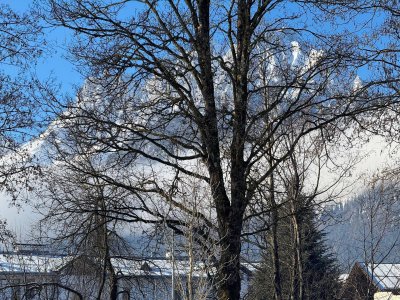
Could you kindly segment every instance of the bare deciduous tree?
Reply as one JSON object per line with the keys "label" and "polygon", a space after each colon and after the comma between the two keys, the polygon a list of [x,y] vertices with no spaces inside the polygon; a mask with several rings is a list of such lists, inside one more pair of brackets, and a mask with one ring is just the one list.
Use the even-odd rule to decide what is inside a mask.
{"label": "bare deciduous tree", "polygon": [[[36,191],[40,199],[38,207],[45,217],[39,222],[41,238],[46,243],[62,253],[68,253],[73,259],[70,269],[66,269],[66,273],[61,275],[61,279],[64,284],[75,288],[89,299],[118,299],[118,276],[112,261],[112,257],[124,257],[130,254],[122,238],[118,236],[116,227],[121,220],[129,221],[126,216],[130,213],[129,208],[124,212],[124,207],[130,207],[130,198],[125,191],[109,185],[98,177],[93,175],[98,173],[99,162],[98,157],[91,157],[87,154],[78,155],[70,161],[60,161],[55,165],[42,170],[42,187]],[[74,169],[77,164],[80,169]]]}
{"label": "bare deciduous tree", "polygon": [[18,14],[13,11],[6,5],[2,3],[0,14],[0,37],[2,41],[0,49],[0,154],[2,158],[0,162],[1,166],[0,177],[1,186],[3,189],[8,182],[8,177],[24,169],[20,162],[24,154],[22,150],[16,151],[16,148],[36,133],[35,129],[37,118],[36,112],[37,106],[33,96],[35,89],[35,84],[33,79],[29,74],[32,69],[32,64],[38,58],[42,51],[40,44],[40,40],[42,39],[41,28],[38,24],[38,16],[33,14]]}
{"label": "bare deciduous tree", "polygon": [[[328,17],[349,19],[353,11],[372,9],[363,1],[342,1],[334,4],[330,1],[224,1],[215,3],[207,0],[191,1],[141,1],[133,10],[131,1],[70,1],[48,0],[49,21],[73,30],[79,37],[71,49],[77,60],[97,86],[77,104],[71,103],[72,114],[63,114],[62,119],[79,119],[77,129],[83,140],[97,152],[110,155],[114,158],[115,173],[106,172],[96,175],[108,183],[128,191],[135,196],[139,204],[131,215],[136,223],[155,224],[166,222],[177,229],[188,225],[181,218],[182,214],[197,215],[209,229],[219,233],[215,242],[219,247],[217,281],[219,299],[240,299],[240,262],[243,226],[246,214],[260,187],[264,185],[279,166],[290,158],[299,141],[319,130],[329,139],[333,133],[346,131],[350,124],[359,123],[372,111],[381,111],[397,102],[398,94],[387,88],[387,83],[397,84],[397,78],[389,79],[376,72],[361,85],[354,85],[355,74],[366,64],[383,71],[377,52],[373,52],[373,60],[357,32],[358,26],[354,24],[354,32],[327,29],[324,25]],[[214,221],[188,207],[176,196],[181,174],[195,178],[203,183],[209,195]],[[171,218],[165,218],[167,209],[171,204],[177,213]],[[315,26],[311,29],[305,21],[314,16]],[[308,54],[302,56],[299,43]],[[201,234],[205,244],[208,237]],[[285,139],[288,133],[292,135],[290,140]],[[138,160],[142,167],[137,167]]]}

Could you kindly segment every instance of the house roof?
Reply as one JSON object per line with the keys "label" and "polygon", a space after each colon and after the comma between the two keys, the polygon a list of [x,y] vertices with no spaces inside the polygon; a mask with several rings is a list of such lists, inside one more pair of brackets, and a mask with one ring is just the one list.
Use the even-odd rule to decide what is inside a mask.
{"label": "house roof", "polygon": [[400,264],[370,264],[360,263],[360,265],[367,273],[379,290],[383,291],[396,290],[400,289]]}
{"label": "house roof", "polygon": [[348,273],[344,273],[339,275],[339,280],[340,282],[344,282],[348,279],[349,275]]}
{"label": "house roof", "polygon": [[49,273],[57,271],[62,267],[69,261],[71,260],[71,257],[61,256],[37,255],[27,255],[13,254],[7,253],[9,254],[0,254],[0,272],[7,272],[20,273]]}
{"label": "house roof", "polygon": [[[56,272],[78,257],[64,256],[38,255],[30,255],[15,253],[0,254],[0,273],[49,273]],[[170,260],[164,259],[150,259],[128,258],[112,258],[111,261],[116,273],[123,276],[171,276],[172,272],[172,264]],[[200,263],[194,263],[192,268],[187,260],[175,260],[175,275],[187,275],[191,270],[194,277],[201,277],[206,276],[204,265]]]}
{"label": "house roof", "polygon": [[[0,253],[0,273],[51,273],[58,272],[70,263],[81,257],[65,256],[28,254],[14,253]],[[139,258],[130,257],[126,258],[112,258],[111,262],[115,270],[116,274],[127,277],[144,276],[156,276],[170,277],[172,274],[172,263],[170,259],[152,258]],[[191,264],[187,259],[174,259],[174,271],[177,276],[189,275],[190,271],[193,277],[207,277],[207,271],[212,273],[216,271],[215,268],[207,269],[204,263],[200,262],[195,262]],[[254,264],[250,263],[242,263],[242,267],[248,272],[252,273],[256,270]]]}
{"label": "house roof", "polygon": [[[168,259],[136,259],[113,258],[112,263],[117,273],[124,276],[172,276],[172,262]],[[194,262],[190,264],[189,260],[185,259],[176,259],[174,262],[174,270],[176,275],[180,276],[188,275],[190,271],[193,277],[206,277],[209,273],[214,274],[216,271],[215,267],[207,268],[205,264],[201,262]],[[258,263],[242,262],[241,267],[242,271],[246,271],[246,273],[251,274],[257,270]]]}
{"label": "house roof", "polygon": [[[112,263],[117,273],[124,276],[172,276],[172,264],[171,260],[163,259],[147,259],[149,260],[137,259],[137,260],[117,258],[113,258]],[[194,277],[202,277],[207,276],[207,274],[203,263],[196,262],[191,266],[188,260],[175,260],[174,265],[175,275],[187,275],[190,271]]]}

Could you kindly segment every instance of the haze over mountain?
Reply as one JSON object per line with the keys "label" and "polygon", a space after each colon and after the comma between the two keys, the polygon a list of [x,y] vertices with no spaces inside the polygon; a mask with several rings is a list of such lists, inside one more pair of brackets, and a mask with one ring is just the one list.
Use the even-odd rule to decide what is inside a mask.
{"label": "haze over mountain", "polygon": [[[346,165],[350,162],[354,164],[346,174],[336,189],[343,190],[335,201],[347,201],[362,193],[370,176],[378,171],[391,165],[392,161],[400,156],[393,152],[383,137],[371,136],[367,142],[361,142],[349,148],[347,143],[332,145],[332,156],[336,157],[335,161]],[[3,193],[0,197],[0,218],[7,219],[11,229],[16,229],[17,234],[25,238],[31,228],[33,223],[41,217],[33,213],[30,205],[35,205],[35,196],[21,187],[22,199],[29,199],[29,204],[24,205],[23,200],[19,210],[14,207],[9,207],[10,197]],[[45,167],[52,166],[54,154],[53,144],[54,140],[49,139],[52,135],[61,136],[60,132],[66,124],[56,119],[46,131],[37,138],[24,145],[22,149],[33,163]],[[279,75],[276,70],[277,61],[287,61],[287,69],[305,70],[317,60],[321,52],[312,49],[306,56],[301,50],[298,42],[292,42],[288,50],[279,57],[267,55],[266,66],[270,75],[269,80],[279,82]],[[79,99],[78,107],[87,105],[87,109],[102,108],[103,99],[94,97],[92,91],[97,88],[88,81],[82,90],[83,95]],[[221,74],[216,79],[218,88],[216,92],[221,99],[220,105],[229,105],[229,92],[227,79]],[[326,167],[322,169],[321,186],[330,186],[340,175],[334,173],[331,168]],[[152,97],[151,93],[159,83],[152,83],[150,79],[147,88],[149,93],[148,97]],[[352,83],[356,88],[363,84],[357,76]],[[64,114],[73,114],[72,110]],[[257,103],[252,103],[256,110]],[[229,61],[229,54],[225,58]],[[170,110],[177,109],[171,106]],[[178,128],[171,128],[172,131]],[[116,114],[115,118],[120,117]]]}

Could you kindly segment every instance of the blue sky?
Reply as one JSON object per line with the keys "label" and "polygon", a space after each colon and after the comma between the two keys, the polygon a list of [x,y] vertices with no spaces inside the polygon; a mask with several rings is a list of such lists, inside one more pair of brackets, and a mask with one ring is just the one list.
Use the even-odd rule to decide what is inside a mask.
{"label": "blue sky", "polygon": [[[74,94],[74,86],[80,86],[83,82],[83,78],[77,71],[73,64],[70,63],[66,57],[67,55],[67,50],[71,35],[69,31],[63,28],[49,28],[45,30],[45,37],[47,42],[51,45],[50,50],[46,51],[43,56],[39,60],[37,65],[31,70],[42,80],[46,80],[53,77],[60,86],[63,93]],[[1,4],[9,5],[12,9],[18,13],[22,13],[28,10],[31,5],[33,5],[33,0],[0,0]]]}
{"label": "blue sky", "polygon": [[[46,80],[51,76],[55,78],[57,82],[61,85],[61,91],[73,95],[74,91],[74,86],[81,86],[83,82],[83,78],[77,71],[72,63],[70,63],[66,57],[68,54],[67,49],[71,39],[71,32],[63,28],[49,28],[45,31],[47,42],[52,46],[38,62],[34,69],[39,79]],[[339,19],[335,19],[335,23],[340,27],[339,31],[345,28],[350,30],[362,24],[361,35],[363,30],[369,31],[375,26],[374,22],[369,22],[370,15],[355,14],[350,22],[341,23]],[[28,10],[35,0],[0,0],[0,3],[8,5],[17,12],[21,13]],[[123,11],[131,13],[138,7],[139,3],[134,1]],[[295,5],[285,5],[286,10],[295,12],[300,8]],[[315,26],[315,20],[302,20],[310,26]],[[333,25],[326,21],[326,24],[320,22],[318,26],[323,26],[330,27]],[[375,21],[380,19],[375,17]]]}
{"label": "blue sky", "polygon": [[[32,66],[31,71],[37,75],[39,79],[44,80],[53,77],[61,87],[61,92],[70,96],[74,96],[74,86],[81,86],[83,82],[82,76],[78,73],[73,65],[66,59],[68,43],[70,39],[71,35],[66,29],[61,28],[53,29],[50,28],[45,30],[45,36],[48,43],[52,45],[51,50],[47,51],[39,60],[36,66]],[[0,220],[5,218],[8,220],[9,228],[16,233],[18,237],[26,238],[27,234],[27,230],[37,221],[39,217],[31,211],[33,210],[26,205],[20,208],[11,205],[11,198],[3,192],[0,192]],[[0,5],[9,5],[16,13],[22,13],[28,10],[29,6],[33,4],[33,0],[0,0]],[[15,68],[3,64],[0,67],[2,72],[12,75],[15,73]]]}

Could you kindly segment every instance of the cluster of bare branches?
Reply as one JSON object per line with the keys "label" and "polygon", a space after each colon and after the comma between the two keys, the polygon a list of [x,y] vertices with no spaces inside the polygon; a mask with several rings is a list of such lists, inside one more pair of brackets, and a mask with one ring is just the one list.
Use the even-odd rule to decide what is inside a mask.
{"label": "cluster of bare branches", "polygon": [[[219,247],[213,255],[217,269],[217,294],[219,299],[240,299],[240,261],[243,238],[251,234],[243,227],[263,224],[257,231],[273,229],[278,212],[285,199],[291,203],[293,224],[297,224],[296,204],[302,189],[308,189],[307,203],[316,203],[329,188],[320,184],[321,168],[330,164],[341,163],[340,177],[345,176],[349,167],[331,157],[330,148],[333,143],[354,138],[349,128],[363,128],[372,117],[383,114],[388,109],[397,110],[398,94],[396,88],[399,79],[386,70],[397,71],[389,65],[387,48],[374,49],[367,38],[363,40],[363,24],[353,24],[349,31],[338,26],[327,28],[307,25],[306,18],[314,16],[316,24],[330,21],[334,26],[340,17],[348,21],[355,13],[372,17],[373,10],[385,15],[384,8],[355,1],[332,2],[276,1],[230,1],[214,3],[209,1],[142,1],[134,14],[130,14],[130,1],[63,1],[51,0],[43,7],[50,23],[72,29],[78,36],[70,51],[89,77],[87,85],[58,120],[67,130],[54,130],[54,159],[62,165],[71,167],[79,174],[93,176],[93,182],[100,181],[124,197],[112,196],[107,211],[113,214],[112,219],[148,228],[165,224],[184,237],[190,231],[189,238],[205,249]],[[184,200],[185,184],[189,177],[204,194],[201,209]],[[80,160],[89,155],[101,160],[96,170],[88,168]],[[374,68],[361,82],[356,76],[365,65]],[[279,285],[274,295],[279,299]]]}
{"label": "cluster of bare branches", "polygon": [[[388,4],[384,1],[259,1],[155,0],[131,1],[89,0],[83,1],[47,0],[38,13],[52,26],[62,26],[72,31],[76,38],[70,49],[74,62],[87,77],[85,85],[71,102],[59,101],[62,112],[42,138],[46,146],[47,165],[42,166],[42,183],[38,191],[45,222],[52,228],[51,235],[78,253],[93,250],[103,266],[98,297],[102,294],[106,280],[114,274],[108,233],[129,228],[153,235],[161,228],[170,228],[187,243],[187,256],[204,262],[218,299],[239,299],[241,295],[241,263],[246,242],[257,248],[272,247],[274,267],[274,299],[282,299],[279,259],[278,222],[284,212],[294,228],[295,272],[292,282],[294,299],[303,299],[302,285],[301,230],[302,207],[318,207],[340,195],[344,187],[338,185],[348,174],[353,162],[351,157],[339,157],[338,150],[346,149],[364,130],[374,132],[395,128],[399,103],[397,3]],[[12,40],[0,52],[4,59],[25,53],[39,54],[29,42],[37,36],[37,29],[30,19],[9,14],[2,17],[18,20],[30,28],[27,38]],[[20,127],[19,118],[32,113],[32,106],[27,105],[27,111],[5,111],[15,128]],[[337,174],[325,183],[323,173]],[[271,243],[265,243],[265,232],[271,233]],[[193,299],[197,294],[190,289],[186,298]],[[111,280],[111,297],[118,297]],[[372,125],[385,125],[378,130]]]}

